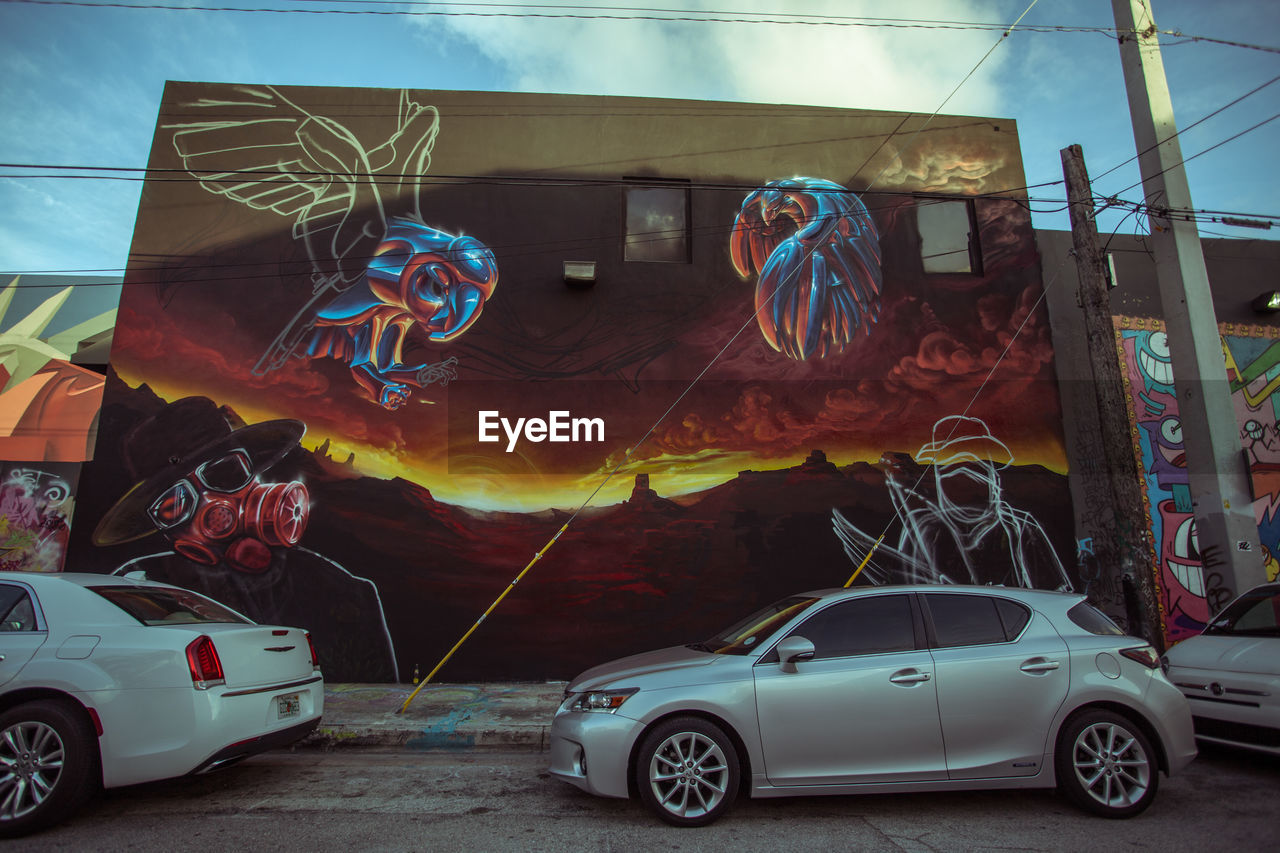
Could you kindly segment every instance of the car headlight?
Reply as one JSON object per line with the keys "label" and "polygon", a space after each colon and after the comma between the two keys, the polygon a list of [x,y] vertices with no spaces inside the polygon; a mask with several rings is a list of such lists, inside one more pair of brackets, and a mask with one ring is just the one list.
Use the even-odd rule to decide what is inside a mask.
{"label": "car headlight", "polygon": [[613,713],[629,698],[637,692],[639,688],[624,688],[622,689],[613,689],[586,691],[578,694],[570,700],[567,709],[571,711]]}

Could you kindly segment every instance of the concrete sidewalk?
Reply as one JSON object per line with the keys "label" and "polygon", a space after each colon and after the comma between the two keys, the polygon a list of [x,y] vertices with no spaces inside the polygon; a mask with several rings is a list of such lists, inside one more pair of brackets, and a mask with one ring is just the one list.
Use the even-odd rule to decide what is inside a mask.
{"label": "concrete sidewalk", "polygon": [[428,684],[420,691],[403,714],[398,713],[415,685],[383,684],[326,684],[324,713],[318,730],[300,743],[299,747],[374,747],[431,750],[502,749],[547,750],[551,720],[563,696],[565,682],[538,683]]}

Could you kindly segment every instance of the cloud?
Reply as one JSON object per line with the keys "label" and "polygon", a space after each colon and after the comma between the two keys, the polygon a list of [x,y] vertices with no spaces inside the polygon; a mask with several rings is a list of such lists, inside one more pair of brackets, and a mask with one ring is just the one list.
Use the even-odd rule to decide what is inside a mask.
{"label": "cloud", "polygon": [[[933,112],[1000,36],[992,31],[943,29],[622,20],[457,17],[425,20],[418,24],[438,40],[441,28],[455,33],[506,70],[512,88],[524,91],[709,99]],[[947,105],[947,112],[987,113],[998,105],[997,72],[1001,61],[998,51]],[[999,22],[1004,14],[996,2],[933,0],[911,4],[912,18]],[[848,19],[852,16],[886,17],[884,3],[836,0],[804,4],[804,13]],[[746,17],[752,12],[783,18],[775,2],[742,0],[731,13],[717,12],[713,18]],[[712,2],[680,2],[671,8],[717,11],[724,5]],[[590,0],[587,6],[608,6],[611,0]]]}

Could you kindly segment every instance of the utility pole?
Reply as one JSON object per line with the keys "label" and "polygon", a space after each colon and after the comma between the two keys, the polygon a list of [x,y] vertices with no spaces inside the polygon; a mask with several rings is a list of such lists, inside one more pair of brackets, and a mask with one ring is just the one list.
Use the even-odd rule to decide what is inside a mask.
{"label": "utility pole", "polygon": [[1266,580],[1247,473],[1224,364],[1223,353],[1198,231],[1188,212],[1193,209],[1161,56],[1150,0],[1112,0],[1140,169],[1179,408],[1197,537],[1204,566],[1206,597],[1215,612],[1234,595]]}
{"label": "utility pole", "polygon": [[1094,538],[1094,551],[1101,565],[1116,567],[1125,592],[1126,610],[1140,613],[1142,625],[1128,625],[1129,633],[1142,635],[1159,647],[1163,647],[1150,559],[1150,546],[1146,523],[1139,521],[1145,514],[1139,469],[1135,464],[1127,408],[1112,319],[1104,255],[1099,248],[1093,198],[1081,146],[1072,145],[1060,151],[1066,187],[1079,282],[1079,299],[1084,315],[1088,351],[1103,448],[1103,462],[1109,486],[1109,506],[1093,508],[1105,534]]}

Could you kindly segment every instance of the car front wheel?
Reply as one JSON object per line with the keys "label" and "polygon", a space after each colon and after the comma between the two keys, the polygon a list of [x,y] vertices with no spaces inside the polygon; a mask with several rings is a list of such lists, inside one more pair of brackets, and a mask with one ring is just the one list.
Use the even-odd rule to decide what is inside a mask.
{"label": "car front wheel", "polygon": [[1151,804],[1157,791],[1159,775],[1155,754],[1145,735],[1128,719],[1112,712],[1097,710],[1083,713],[1069,721],[1060,734],[1056,758],[1058,788],[1079,807],[1105,817],[1126,818],[1139,814]]}
{"label": "car front wheel", "polygon": [[90,724],[78,709],[57,701],[34,701],[17,706],[0,716],[0,837],[15,837],[46,827],[67,817],[91,795],[97,786],[97,753]]}
{"label": "car front wheel", "polygon": [[691,827],[709,824],[725,813],[736,798],[740,777],[738,755],[728,735],[717,725],[701,718],[681,717],[663,722],[648,733],[639,750],[635,770],[636,782],[642,801],[663,820],[675,826]]}

